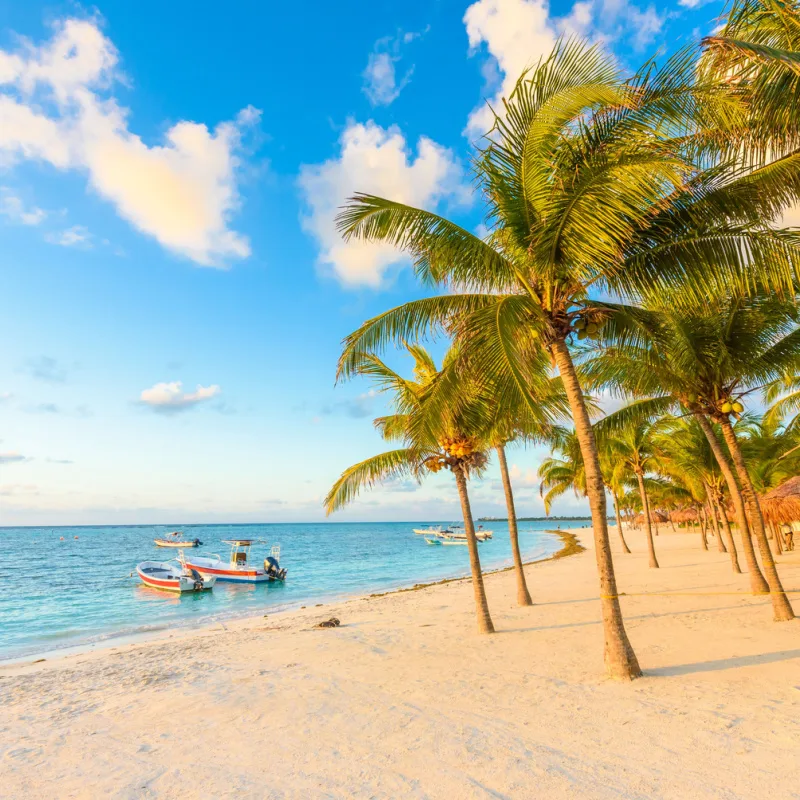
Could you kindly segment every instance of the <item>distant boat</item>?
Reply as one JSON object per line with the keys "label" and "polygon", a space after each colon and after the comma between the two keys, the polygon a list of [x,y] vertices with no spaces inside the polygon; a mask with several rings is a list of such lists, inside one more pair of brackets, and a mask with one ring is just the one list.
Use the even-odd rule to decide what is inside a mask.
{"label": "distant boat", "polygon": [[183,539],[184,534],[180,531],[176,531],[168,534],[164,537],[154,539],[154,543],[159,547],[184,548],[191,548],[199,546],[203,544],[199,539],[189,540]]}
{"label": "distant boat", "polygon": [[428,545],[442,545],[443,542],[441,538],[431,537],[425,536],[425,540]]}
{"label": "distant boat", "polygon": [[261,540],[243,539],[239,540],[223,540],[223,543],[230,545],[231,549],[229,560],[224,562],[217,553],[210,556],[190,556],[186,561],[186,565],[197,570],[204,576],[214,576],[221,581],[227,581],[253,583],[268,581],[284,580],[287,572],[285,568],[280,568],[280,545],[273,545],[271,555],[265,558],[263,568],[249,563],[249,557],[250,549],[254,543],[260,543]]}
{"label": "distant boat", "polygon": [[413,529],[413,532],[418,535],[429,535],[437,536],[443,533],[448,533],[450,528],[445,529],[440,525],[435,526],[431,526],[427,528],[418,528]]}
{"label": "distant boat", "polygon": [[204,576],[184,563],[144,561],[137,565],[136,572],[144,584],[152,588],[182,593],[210,590],[216,581],[215,576]]}

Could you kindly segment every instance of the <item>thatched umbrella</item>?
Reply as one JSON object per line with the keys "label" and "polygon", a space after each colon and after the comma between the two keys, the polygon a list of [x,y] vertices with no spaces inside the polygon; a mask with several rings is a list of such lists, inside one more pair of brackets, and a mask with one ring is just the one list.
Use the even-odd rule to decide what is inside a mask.
{"label": "thatched umbrella", "polygon": [[800,476],[796,476],[789,479],[779,486],[763,495],[760,500],[763,515],[766,520],[774,524],[789,523],[800,521]]}
{"label": "thatched umbrella", "polygon": [[671,512],[670,517],[673,522],[680,524],[688,522],[694,522],[698,521],[699,516],[696,508],[684,508]]}

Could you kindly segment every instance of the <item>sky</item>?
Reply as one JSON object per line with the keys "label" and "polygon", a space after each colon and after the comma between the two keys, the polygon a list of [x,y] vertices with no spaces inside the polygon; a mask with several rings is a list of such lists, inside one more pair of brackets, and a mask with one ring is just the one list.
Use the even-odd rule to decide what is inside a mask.
{"label": "sky", "polygon": [[[625,69],[714,30],[723,6],[695,0],[656,4],[629,0],[589,0],[548,4],[542,0],[270,2],[169,2],[101,0],[98,4],[0,1],[0,525],[146,524],[150,523],[322,521],[322,498],[344,468],[386,448],[370,421],[385,410],[385,400],[360,381],[334,385],[341,339],[371,316],[422,294],[403,256],[379,244],[345,244],[335,231],[335,210],[357,190],[436,210],[478,231],[483,210],[471,187],[470,156],[499,97],[563,35],[584,36],[611,49]],[[396,480],[367,493],[333,520],[443,520],[460,516],[451,475],[442,473],[422,484]],[[536,472],[545,452],[513,447],[509,454],[520,515],[543,515]],[[475,515],[506,515],[495,464],[471,489]],[[588,513],[586,502],[568,494],[554,504],[553,514]],[[391,356],[399,370],[410,370],[409,360]]]}

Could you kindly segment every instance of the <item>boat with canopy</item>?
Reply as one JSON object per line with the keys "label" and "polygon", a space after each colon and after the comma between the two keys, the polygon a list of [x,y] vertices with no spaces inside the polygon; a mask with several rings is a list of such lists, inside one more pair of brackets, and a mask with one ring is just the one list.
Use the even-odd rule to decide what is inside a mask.
{"label": "boat with canopy", "polygon": [[287,569],[280,567],[280,545],[272,545],[270,555],[265,558],[262,566],[250,563],[250,551],[253,545],[265,543],[264,540],[248,539],[238,539],[236,540],[222,540],[231,547],[229,559],[224,561],[219,554],[212,554],[208,556],[192,555],[187,558],[186,564],[204,575],[213,576],[222,581],[254,583],[285,580]]}

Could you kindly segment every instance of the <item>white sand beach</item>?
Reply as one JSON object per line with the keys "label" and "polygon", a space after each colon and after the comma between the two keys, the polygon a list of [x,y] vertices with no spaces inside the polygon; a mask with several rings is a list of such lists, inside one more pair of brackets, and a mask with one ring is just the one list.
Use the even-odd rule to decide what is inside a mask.
{"label": "white sand beach", "polygon": [[[700,551],[697,535],[662,533],[656,540],[661,570],[648,569],[643,532],[628,534],[634,554],[616,558],[625,619],[646,677],[625,685],[604,680],[595,565],[592,550],[526,568],[536,606],[516,608],[512,572],[489,575],[486,588],[498,634],[478,637],[469,580],[161,636],[156,640],[0,669],[0,795],[5,798],[472,798],[800,798],[800,622],[773,624],[769,600],[747,595],[747,575],[733,576],[726,554]],[[778,566],[797,610],[800,606],[800,551],[781,556]],[[342,620],[339,629],[315,629],[314,624],[333,615]],[[575,532],[590,547],[589,530]]]}

